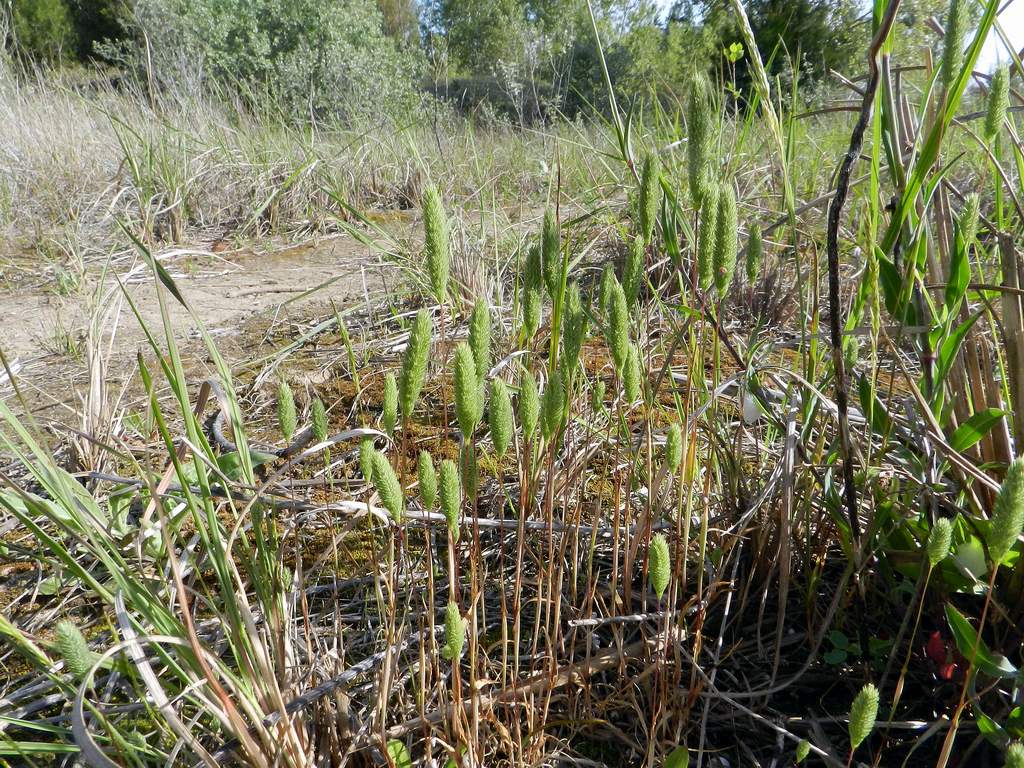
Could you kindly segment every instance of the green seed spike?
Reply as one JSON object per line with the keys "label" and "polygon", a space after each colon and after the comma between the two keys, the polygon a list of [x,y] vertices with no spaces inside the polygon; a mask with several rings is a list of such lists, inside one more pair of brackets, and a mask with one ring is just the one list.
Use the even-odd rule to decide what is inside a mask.
{"label": "green seed spike", "polygon": [[525,440],[531,440],[537,428],[540,410],[540,405],[537,382],[532,373],[524,369],[520,375],[519,408],[519,419]]}
{"label": "green seed spike", "polygon": [[606,392],[606,386],[604,380],[598,379],[594,382],[591,397],[591,403],[592,409],[596,412],[601,412],[604,408],[604,400]]}
{"label": "green seed spike", "polygon": [[313,402],[311,408],[311,420],[313,436],[317,443],[323,443],[327,438],[329,427],[328,419],[324,403],[317,397]]}
{"label": "green seed spike", "polygon": [[436,502],[438,490],[438,481],[434,463],[431,454],[426,451],[421,451],[418,457],[417,468],[419,492],[425,509],[431,509]]}
{"label": "green seed spike", "polygon": [[446,660],[457,661],[461,658],[465,640],[466,624],[460,613],[457,605],[453,602],[449,602],[446,608],[445,625],[445,643],[442,652]]}
{"label": "green seed spike", "polygon": [[746,255],[746,277],[749,285],[754,285],[760,275],[763,257],[763,236],[760,227],[755,224],[751,228]]}
{"label": "green seed spike", "polygon": [[980,199],[977,193],[972,193],[966,196],[963,209],[959,218],[958,223],[964,245],[969,248],[974,242],[977,235],[978,223],[980,216]]}
{"label": "green seed spike", "polygon": [[681,463],[683,450],[681,429],[678,423],[673,422],[669,427],[666,435],[665,452],[665,457],[666,465],[669,471],[674,474],[678,469]]}
{"label": "green seed spike", "polygon": [[469,344],[473,354],[478,380],[482,384],[490,368],[491,362],[491,317],[490,312],[485,301],[478,301],[471,315],[469,326]]}
{"label": "green seed spike", "polygon": [[398,410],[398,392],[397,383],[394,374],[390,372],[385,375],[382,408],[382,419],[385,430],[389,435],[393,434],[394,428],[397,422]]}
{"label": "green seed spike", "polygon": [[798,764],[803,762],[808,756],[810,752],[810,744],[805,740],[801,740],[798,744],[795,751],[795,759]]}
{"label": "green seed spike", "polygon": [[550,208],[545,211],[542,234],[542,265],[544,282],[550,296],[553,300],[558,292],[561,268],[560,247],[560,237],[558,225],[554,212]]}
{"label": "green seed spike", "polygon": [[56,634],[55,643],[56,651],[64,662],[66,668],[77,681],[83,679],[97,662],[99,656],[88,648],[88,644],[79,628],[72,622],[68,620],[62,620],[57,623],[55,630]]}
{"label": "green seed spike", "polygon": [[649,575],[651,586],[660,601],[670,582],[672,566],[668,542],[663,535],[659,534],[652,538],[649,549]]}
{"label": "green seed spike", "polygon": [[464,445],[459,451],[459,469],[462,480],[462,487],[465,494],[470,497],[476,497],[479,477],[479,467],[476,458],[476,452],[472,450],[469,445]]}
{"label": "green seed spike", "polygon": [[606,315],[609,311],[609,303],[611,299],[611,293],[613,289],[613,284],[616,278],[612,264],[608,263],[603,267],[599,288],[599,307]]}
{"label": "green seed spike", "polygon": [[524,272],[524,287],[528,289],[533,289],[540,291],[544,285],[544,277],[541,248],[539,244],[535,243],[530,248],[528,252]]}
{"label": "green seed spike", "polygon": [[986,115],[984,127],[984,136],[990,142],[1000,133],[1009,107],[1009,68],[1004,66],[996,70],[992,77],[986,107]]}
{"label": "green seed spike", "polygon": [[492,383],[492,388],[488,414],[490,431],[496,454],[500,458],[504,456],[511,442],[513,431],[513,415],[511,398],[508,389],[503,380],[496,378]]}
{"label": "green seed spike", "polygon": [[460,536],[459,525],[459,516],[462,498],[461,482],[457,465],[451,459],[445,459],[441,461],[439,473],[440,499],[441,510],[447,522],[447,526],[453,540],[457,542]]}
{"label": "green seed spike", "polygon": [[637,301],[642,283],[645,263],[645,249],[643,239],[638,235],[630,244],[628,248],[624,265],[622,283],[628,307],[633,308]]}
{"label": "green seed spike", "polygon": [[1016,542],[1024,526],[1024,457],[1019,457],[1010,466],[994,503],[987,543],[989,554],[993,563],[999,565]]}
{"label": "green seed spike", "polygon": [[628,351],[629,343],[629,315],[624,291],[616,279],[611,284],[608,306],[608,317],[607,340],[612,359],[617,372],[621,375]]}
{"label": "green seed spike", "polygon": [[374,450],[371,457],[373,483],[384,507],[390,514],[396,525],[401,525],[404,510],[404,501],[401,486],[391,465],[384,453]]}
{"label": "green seed spike", "polygon": [[286,381],[280,380],[276,396],[276,413],[279,427],[286,442],[290,442],[295,433],[297,426],[296,406],[292,390]]}
{"label": "green seed spike", "polygon": [[714,256],[716,244],[717,224],[719,209],[719,191],[717,185],[709,183],[706,188],[701,209],[698,233],[697,269],[698,273],[698,285],[702,290],[707,291],[714,281]]}
{"label": "green seed spike", "polygon": [[879,701],[879,693],[876,687],[869,683],[863,687],[857,695],[851,707],[849,718],[849,736],[852,750],[856,750],[874,729]]}
{"label": "green seed spike", "polygon": [[715,287],[720,298],[724,298],[733,280],[737,255],[737,232],[738,228],[736,198],[731,184],[727,184],[722,187],[719,197],[716,227],[714,257]]}
{"label": "green seed spike", "polygon": [[546,441],[550,441],[557,432],[563,419],[565,399],[565,393],[562,378],[560,372],[556,370],[552,372],[543,395],[541,418],[542,435]]}
{"label": "green seed spike", "polygon": [[482,415],[481,395],[476,366],[472,350],[466,342],[462,342],[457,347],[455,357],[454,380],[456,413],[462,435],[466,440],[470,439]]}
{"label": "green seed spike", "polygon": [[523,320],[523,329],[527,340],[532,339],[540,327],[542,310],[542,296],[539,289],[535,288],[528,288],[525,293],[522,300]]}
{"label": "green seed spike", "polygon": [[938,518],[930,531],[926,544],[926,550],[930,565],[933,569],[949,554],[952,538],[952,524],[949,518]]}
{"label": "green seed spike", "polygon": [[359,448],[359,464],[361,473],[367,483],[372,483],[373,479],[373,470],[372,459],[374,451],[374,445],[372,439],[368,438],[364,438],[360,443]]}
{"label": "green seed spike", "polygon": [[640,359],[638,351],[635,345],[631,344],[628,347],[627,356],[622,375],[623,379],[624,394],[628,403],[633,403],[640,399],[642,388],[642,375]]}
{"label": "green seed spike", "polygon": [[653,241],[654,230],[660,198],[660,163],[658,153],[648,153],[645,158],[642,171],[639,201],[639,213],[640,235],[645,243],[650,245]]}
{"label": "green seed spike", "polygon": [[432,331],[432,323],[430,313],[425,309],[421,309],[417,313],[413,322],[403,360],[399,383],[399,393],[403,419],[409,420],[413,413],[425,380],[429,359]]}
{"label": "green seed spike", "polygon": [[1019,742],[1015,742],[1010,744],[1005,755],[1004,768],[1024,768],[1024,746]]}
{"label": "green seed spike", "polygon": [[425,236],[426,265],[434,299],[441,305],[446,301],[450,267],[450,251],[448,221],[437,188],[431,185],[426,188],[422,201]]}
{"label": "green seed spike", "polygon": [[713,137],[712,116],[708,85],[705,77],[698,75],[691,84],[687,105],[687,126],[688,130],[687,149],[689,182],[691,198],[695,206],[706,208],[707,193],[712,183],[711,170],[711,150]]}
{"label": "green seed spike", "polygon": [[968,0],[951,0],[946,19],[943,50],[942,55],[942,79],[943,93],[948,92],[960,72],[963,62],[964,43],[969,23],[969,5]]}
{"label": "green seed spike", "polygon": [[562,330],[563,342],[563,354],[561,360],[563,368],[563,375],[567,382],[571,380],[578,363],[583,342],[588,329],[588,316],[584,308],[579,287],[575,282],[568,287],[565,305]]}

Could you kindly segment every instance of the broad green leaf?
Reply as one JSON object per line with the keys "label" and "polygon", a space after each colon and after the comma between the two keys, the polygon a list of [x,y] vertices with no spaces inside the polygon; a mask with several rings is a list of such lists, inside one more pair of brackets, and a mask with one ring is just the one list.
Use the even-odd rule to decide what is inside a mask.
{"label": "broad green leaf", "polygon": [[968,660],[973,660],[977,668],[993,677],[1004,678],[1016,676],[1019,671],[1004,656],[992,652],[983,641],[978,638],[976,631],[967,620],[955,607],[947,603],[945,610],[947,620],[952,631],[959,651]]}
{"label": "broad green leaf", "polygon": [[688,768],[689,762],[689,755],[688,750],[684,747],[680,746],[673,750],[667,757],[664,764],[665,768]]}
{"label": "broad green leaf", "polygon": [[388,741],[386,746],[388,755],[395,768],[412,768],[413,765],[411,755],[403,742],[397,739],[393,739]]}
{"label": "broad green leaf", "polygon": [[[232,480],[240,480],[243,476],[243,469],[240,454],[236,451],[220,455],[217,461],[218,465],[225,476]],[[255,451],[249,451],[253,468],[269,463],[273,461],[277,458],[274,454],[263,453]]]}
{"label": "broad green leaf", "polygon": [[988,408],[977,412],[955,430],[949,441],[952,448],[958,452],[962,452],[969,449],[986,436],[1005,414],[1003,410],[995,408]]}

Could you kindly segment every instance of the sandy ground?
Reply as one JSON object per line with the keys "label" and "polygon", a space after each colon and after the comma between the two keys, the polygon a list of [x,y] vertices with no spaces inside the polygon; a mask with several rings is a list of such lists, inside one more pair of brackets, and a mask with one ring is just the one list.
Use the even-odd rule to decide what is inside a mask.
{"label": "sandy ground", "polygon": [[[10,262],[6,280],[0,283],[0,346],[32,411],[63,421],[74,414],[80,394],[89,384],[88,359],[90,328],[101,327],[105,383],[115,387],[134,377],[137,354],[154,355],[124,293],[132,299],[149,328],[159,333],[162,319],[152,271],[138,256],[128,254],[104,264],[90,264],[81,283],[70,291],[61,289],[53,272],[37,272],[27,257],[23,263]],[[313,243],[263,251],[221,251],[179,248],[159,253],[159,258],[230,364],[239,365],[273,352],[281,336],[298,335],[335,312],[370,302],[397,281],[393,267],[381,267],[375,253],[348,236],[336,236]],[[196,318],[165,292],[171,324],[189,369],[198,377],[211,369]],[[13,388],[0,368],[0,397],[14,403]],[[305,294],[331,280],[330,284]]]}

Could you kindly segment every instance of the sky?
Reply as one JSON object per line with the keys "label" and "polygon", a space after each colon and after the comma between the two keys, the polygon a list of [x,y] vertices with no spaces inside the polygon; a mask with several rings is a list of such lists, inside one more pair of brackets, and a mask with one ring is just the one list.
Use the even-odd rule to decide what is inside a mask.
{"label": "sky", "polygon": [[[1001,25],[1018,52],[1024,47],[1024,0],[1001,0],[1001,5],[1003,9],[998,18]],[[997,32],[993,29],[981,53],[977,66],[978,71],[991,71],[998,63],[1008,63],[1010,59]],[[656,0],[664,13],[671,5],[673,0]]]}

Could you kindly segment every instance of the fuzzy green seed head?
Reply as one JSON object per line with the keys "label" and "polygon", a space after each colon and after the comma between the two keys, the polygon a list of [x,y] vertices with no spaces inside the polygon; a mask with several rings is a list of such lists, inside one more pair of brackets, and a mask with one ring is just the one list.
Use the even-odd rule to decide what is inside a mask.
{"label": "fuzzy green seed head", "polygon": [[996,70],[992,77],[986,105],[986,114],[984,128],[984,136],[990,142],[1000,133],[1009,107],[1009,77],[1010,73],[1008,65]]}
{"label": "fuzzy green seed head", "polygon": [[557,295],[559,284],[561,267],[560,248],[560,237],[558,223],[553,210],[549,208],[545,213],[542,232],[542,249],[541,253],[543,274],[543,279],[549,295],[553,299]]}
{"label": "fuzzy green seed head", "polygon": [[425,381],[429,358],[432,332],[432,323],[430,313],[422,308],[417,313],[413,322],[403,360],[399,383],[399,392],[403,418],[408,420],[412,414]]}
{"label": "fuzzy green seed head", "polygon": [[645,158],[642,171],[639,201],[639,213],[640,235],[646,244],[652,243],[660,196],[660,161],[657,153],[648,153]]}
{"label": "fuzzy green seed head", "polygon": [[761,271],[763,256],[763,236],[760,227],[755,224],[751,228],[746,255],[746,277],[749,285],[754,285]]}
{"label": "fuzzy green seed head", "polygon": [[642,283],[645,263],[645,252],[644,241],[638,236],[631,242],[627,252],[623,272],[623,279],[622,284],[628,307],[632,308],[636,304]]}
{"label": "fuzzy green seed head", "polygon": [[666,435],[665,452],[665,457],[666,465],[669,471],[674,474],[678,469],[681,463],[683,450],[681,429],[679,423],[673,422],[669,427]]}
{"label": "fuzzy green seed head", "polygon": [[535,242],[528,251],[524,271],[524,288],[540,291],[544,285],[544,277],[541,245]]}
{"label": "fuzzy green seed head", "polygon": [[476,365],[472,350],[466,342],[462,342],[457,347],[455,357],[454,380],[456,413],[460,429],[465,439],[470,439],[482,415],[482,400]]}
{"label": "fuzzy green seed head", "polygon": [[462,485],[463,493],[468,497],[476,497],[479,478],[479,466],[476,457],[476,452],[468,445],[464,445],[459,452],[459,470],[462,481]]}
{"label": "fuzzy green seed head", "polygon": [[504,456],[511,442],[514,429],[512,404],[510,394],[504,381],[496,377],[493,382],[489,407],[489,426],[496,454],[500,458]]}
{"label": "fuzzy green seed head", "polygon": [[578,284],[574,282],[568,286],[565,303],[562,330],[562,336],[563,354],[561,358],[564,376],[567,381],[572,377],[577,365],[582,347],[588,328],[588,317],[584,308]]}
{"label": "fuzzy green seed head", "polygon": [[440,504],[441,510],[445,517],[449,531],[454,541],[459,541],[459,517],[462,498],[461,481],[457,465],[451,459],[443,459],[440,465],[439,476]]}
{"label": "fuzzy green seed head", "polygon": [[442,305],[447,299],[447,290],[450,268],[450,250],[448,220],[437,188],[430,184],[425,191],[422,202],[425,236],[426,266],[434,299]]}
{"label": "fuzzy green seed head", "polygon": [[417,466],[419,493],[425,509],[431,509],[436,502],[438,490],[438,482],[434,463],[431,454],[426,451],[421,451],[418,457]]}
{"label": "fuzzy green seed head", "polygon": [[360,442],[358,455],[360,470],[362,475],[367,483],[372,483],[373,479],[372,457],[375,449],[372,438],[365,438]]}
{"label": "fuzzy green seed head", "polygon": [[385,455],[381,452],[374,450],[371,460],[372,470],[372,478],[375,489],[380,497],[382,505],[387,509],[396,525],[401,524],[404,511],[404,500],[401,486],[393,468]]}
{"label": "fuzzy green seed head", "polygon": [[471,315],[469,326],[469,344],[473,354],[478,379],[481,384],[490,370],[491,360],[491,316],[486,301],[478,301]]}
{"label": "fuzzy green seed head", "polygon": [[969,25],[969,0],[951,0],[945,23],[942,58],[942,84],[944,92],[948,92],[960,72],[963,62],[964,43]]}
{"label": "fuzzy green seed head", "polygon": [[560,371],[556,370],[551,373],[550,378],[544,391],[541,418],[542,433],[545,440],[550,441],[554,436],[561,425],[564,413],[565,393]]}
{"label": "fuzzy green seed head", "polygon": [[708,189],[712,183],[711,168],[712,145],[714,132],[712,110],[707,79],[699,75],[691,85],[687,102],[687,126],[688,130],[687,151],[690,194],[695,206],[705,207]]}
{"label": "fuzzy green seed head", "polygon": [[801,740],[797,745],[795,752],[795,759],[798,764],[803,762],[808,756],[810,752],[810,744],[805,740]]}
{"label": "fuzzy green seed head", "polygon": [[598,378],[593,385],[591,396],[591,406],[594,412],[601,412],[604,408],[604,401],[606,393],[606,386],[604,381]]}
{"label": "fuzzy green seed head", "polygon": [[625,364],[629,346],[629,315],[625,295],[621,285],[615,279],[611,286],[608,307],[608,315],[607,340],[612,359],[617,372],[621,375]]}
{"label": "fuzzy green seed head", "polygon": [[978,193],[972,193],[966,196],[961,214],[958,220],[958,224],[965,247],[969,248],[974,242],[977,235],[978,224],[980,216],[980,199]]}
{"label": "fuzzy green seed head", "polygon": [[737,239],[738,225],[735,193],[731,184],[726,184],[721,188],[716,225],[714,259],[713,263],[716,289],[720,298],[724,298],[733,280],[737,256]]}
{"label": "fuzzy green seed head", "polygon": [[864,686],[857,695],[851,707],[849,718],[849,732],[851,747],[855,751],[870,734],[874,728],[876,720],[879,701],[879,693],[876,687],[869,683]]}
{"label": "fuzzy green seed head", "polygon": [[531,440],[537,428],[540,410],[540,401],[536,379],[530,371],[523,369],[520,375],[520,385],[518,409],[519,421],[523,431],[524,439]]}
{"label": "fuzzy green seed head", "polygon": [[79,628],[72,622],[68,620],[62,620],[57,623],[55,630],[56,634],[55,647],[58,654],[64,662],[66,668],[76,680],[81,680],[88,674],[98,659],[98,655],[89,649],[88,644]]}
{"label": "fuzzy green seed head", "polygon": [[1024,745],[1020,742],[1015,742],[1010,744],[1005,755],[1004,768],[1024,768]]}
{"label": "fuzzy green seed head", "polygon": [[633,403],[640,399],[642,391],[642,375],[640,357],[637,349],[635,345],[631,344],[628,347],[627,356],[622,375],[625,398],[628,403]]}
{"label": "fuzzy green seed head", "polygon": [[716,247],[717,227],[717,222],[719,211],[719,190],[717,184],[709,183],[706,188],[701,208],[698,232],[697,267],[699,287],[703,290],[708,290],[714,282],[714,256]]}
{"label": "fuzzy green seed head", "polygon": [[932,528],[926,541],[926,550],[929,561],[932,568],[936,567],[949,553],[952,540],[952,521],[947,518],[938,518]]}
{"label": "fuzzy green seed head", "polygon": [[525,292],[522,298],[523,326],[524,333],[527,340],[532,339],[541,325],[542,305],[543,300],[539,289],[533,288],[529,288]]}
{"label": "fuzzy green seed head", "polygon": [[450,661],[457,661],[461,658],[465,641],[466,625],[460,613],[457,605],[453,602],[449,602],[446,607],[445,624],[445,644],[442,650],[443,656]]}
{"label": "fuzzy green seed head", "polygon": [[660,601],[670,582],[672,569],[671,558],[668,542],[663,535],[659,534],[651,539],[649,551],[649,575],[651,586]]}
{"label": "fuzzy green seed head", "polygon": [[322,443],[327,439],[329,424],[324,403],[317,397],[313,402],[311,408],[311,421],[313,436],[317,443]]}
{"label": "fuzzy green seed head", "polygon": [[994,503],[987,544],[992,562],[996,565],[1000,564],[1017,540],[1024,526],[1024,457],[1020,457],[1011,464]]}
{"label": "fuzzy green seed head", "polygon": [[397,422],[398,412],[398,389],[396,380],[394,374],[390,372],[385,375],[382,405],[382,420],[385,431],[390,435],[393,434],[394,429]]}
{"label": "fuzzy green seed head", "polygon": [[603,268],[599,286],[599,307],[601,311],[607,314],[609,311],[609,304],[613,288],[613,284],[616,278],[612,264],[608,263]]}
{"label": "fuzzy green seed head", "polygon": [[295,433],[297,426],[297,417],[295,400],[291,389],[286,381],[281,380],[276,395],[276,413],[279,427],[286,442],[290,442]]}

